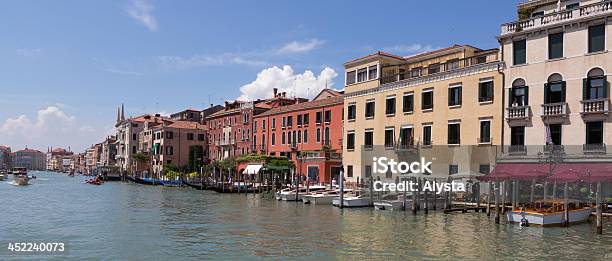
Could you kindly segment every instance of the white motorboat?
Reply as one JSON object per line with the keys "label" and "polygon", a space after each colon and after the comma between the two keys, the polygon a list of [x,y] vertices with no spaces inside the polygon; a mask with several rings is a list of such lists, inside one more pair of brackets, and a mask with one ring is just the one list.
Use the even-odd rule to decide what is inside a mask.
{"label": "white motorboat", "polygon": [[[370,205],[370,199],[367,197],[362,195],[358,196],[350,195],[346,195],[348,196],[343,197],[343,207],[369,207]],[[340,201],[339,197],[332,200],[332,204],[335,206],[339,206]]]}
{"label": "white motorboat", "polygon": [[6,174],[0,173],[0,181],[1,181],[5,180],[6,176],[4,175]]}
{"label": "white motorboat", "polygon": [[[508,221],[514,223],[518,223],[522,225],[535,225],[548,227],[549,226],[562,226],[565,220],[564,215],[564,206],[563,202],[558,201],[552,202],[552,206],[544,208],[532,209],[523,209],[517,208],[507,214]],[[580,207],[570,208],[568,212],[569,218],[569,223],[578,223],[587,221],[592,213],[592,208],[587,206],[588,207]],[[571,204],[576,206],[579,204]],[[524,224],[526,220],[527,224]]]}
{"label": "white motorboat", "polygon": [[[304,204],[323,205],[332,205],[333,198],[334,199],[339,198],[340,192],[340,191],[336,189],[337,190],[326,190],[324,191],[311,193],[303,196],[302,200]],[[354,190],[348,189],[344,191],[346,195],[346,193],[350,193]]]}
{"label": "white motorboat", "polygon": [[[403,195],[393,194],[388,194],[384,196],[383,195],[382,200],[376,201],[375,200],[374,205],[375,209],[380,210],[402,210],[404,202],[403,199]],[[408,204],[412,201],[407,201],[406,204]]]}
{"label": "white motorboat", "polygon": [[314,192],[324,190],[327,188],[324,186],[312,186],[307,189],[306,187],[300,187],[297,191],[297,196],[296,194],[296,190],[294,189],[284,189],[279,192],[278,191],[277,197],[276,195],[277,200],[288,201],[292,201],[301,200],[304,195],[308,194],[308,192]]}
{"label": "white motorboat", "polygon": [[14,177],[14,182],[16,185],[23,186],[28,185],[28,183],[30,178],[26,175],[18,175]]}

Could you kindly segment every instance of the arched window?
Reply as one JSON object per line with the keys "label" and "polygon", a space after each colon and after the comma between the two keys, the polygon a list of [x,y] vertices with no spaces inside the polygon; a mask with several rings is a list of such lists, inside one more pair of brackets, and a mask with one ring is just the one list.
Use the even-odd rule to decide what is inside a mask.
{"label": "arched window", "polygon": [[589,100],[607,98],[607,91],[608,93],[607,86],[607,78],[604,73],[604,71],[600,68],[594,68],[589,71],[585,80],[584,78],[583,89],[583,100]]}
{"label": "arched window", "polygon": [[524,106],[528,105],[528,88],[525,83],[524,79],[518,78],[520,79],[517,79],[513,82],[512,87],[509,91],[509,106],[512,107]]}
{"label": "arched window", "polygon": [[287,142],[288,140],[287,144],[292,144],[292,137],[291,132],[290,130],[287,134]]}
{"label": "arched window", "polygon": [[293,143],[297,143],[296,131],[293,131],[293,140],[292,138],[293,142]]}
{"label": "arched window", "polygon": [[[261,142],[262,148],[265,147],[266,143],[266,138],[265,134],[262,134],[262,140]],[[254,135],[254,141],[255,139],[256,135],[255,137]]]}
{"label": "arched window", "polygon": [[301,143],[302,141],[302,139],[301,134],[302,134],[301,130],[297,132],[297,143]]}
{"label": "arched window", "polygon": [[330,146],[330,132],[329,127],[327,127],[325,128],[324,139],[324,143],[326,146]]}
{"label": "arched window", "polygon": [[271,140],[272,138],[271,143],[273,145],[275,145],[275,133],[272,133],[272,135]]}
{"label": "arched window", "polygon": [[317,128],[316,135],[316,142],[320,142],[321,136],[320,130],[321,129]]}
{"label": "arched window", "polygon": [[304,130],[303,139],[303,143],[306,143],[304,144],[308,143],[308,131],[306,130]]}
{"label": "arched window", "polygon": [[565,102],[565,88],[566,84],[563,80],[562,75],[556,73],[549,76],[547,82],[544,87],[544,104],[551,104]]}

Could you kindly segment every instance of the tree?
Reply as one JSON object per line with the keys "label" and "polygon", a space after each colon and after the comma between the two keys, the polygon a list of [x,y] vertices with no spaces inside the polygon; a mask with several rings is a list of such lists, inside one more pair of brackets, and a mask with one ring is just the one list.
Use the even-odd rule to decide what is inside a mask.
{"label": "tree", "polygon": [[204,159],[204,151],[203,146],[199,145],[193,145],[189,147],[188,169],[190,171],[199,171],[200,167],[204,166],[203,165]]}
{"label": "tree", "polygon": [[138,171],[138,167],[139,163],[141,164],[145,163],[149,161],[149,156],[143,153],[137,153],[132,155],[132,159],[135,161],[136,165],[136,171]]}

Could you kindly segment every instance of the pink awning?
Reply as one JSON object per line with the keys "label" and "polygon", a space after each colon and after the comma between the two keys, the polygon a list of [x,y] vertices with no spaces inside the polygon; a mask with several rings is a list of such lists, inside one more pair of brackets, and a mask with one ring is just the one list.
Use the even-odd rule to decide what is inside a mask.
{"label": "pink awning", "polygon": [[530,163],[498,163],[494,168],[492,172],[488,175],[479,177],[479,179],[484,181],[505,180],[529,180],[548,176],[548,167],[546,164]]}
{"label": "pink awning", "polygon": [[590,182],[588,183],[597,182],[612,182],[612,163],[569,163],[565,164],[559,164],[554,167],[552,176],[547,179],[551,181],[562,182]]}

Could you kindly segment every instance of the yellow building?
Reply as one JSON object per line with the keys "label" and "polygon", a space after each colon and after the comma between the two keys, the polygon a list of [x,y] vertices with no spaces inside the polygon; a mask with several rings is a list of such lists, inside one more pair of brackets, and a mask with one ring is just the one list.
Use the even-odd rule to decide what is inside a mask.
{"label": "yellow building", "polygon": [[394,173],[379,175],[372,172],[373,157],[385,155],[400,155],[406,153],[430,158],[434,163],[433,176],[443,177],[453,174],[488,173],[495,159],[495,145],[501,144],[503,123],[503,90],[501,72],[503,65],[498,59],[498,49],[483,50],[467,45],[454,45],[447,48],[407,57],[403,57],[379,52],[344,63],[346,82],[344,108],[345,114],[343,149],[343,162],[348,182],[359,182],[370,175],[387,180],[398,178]]}

